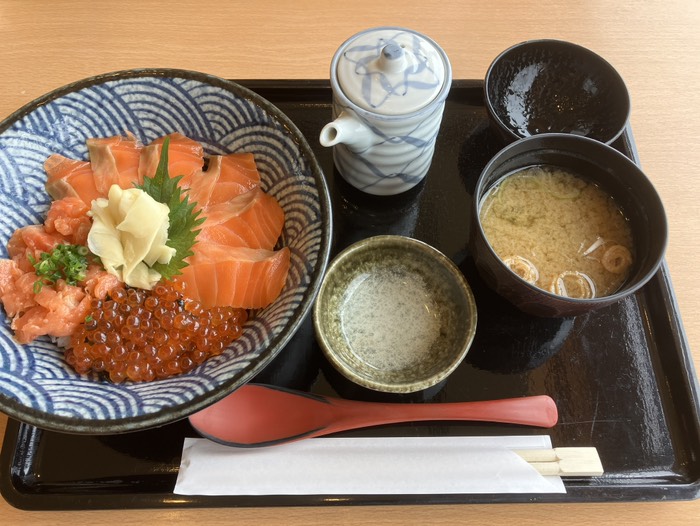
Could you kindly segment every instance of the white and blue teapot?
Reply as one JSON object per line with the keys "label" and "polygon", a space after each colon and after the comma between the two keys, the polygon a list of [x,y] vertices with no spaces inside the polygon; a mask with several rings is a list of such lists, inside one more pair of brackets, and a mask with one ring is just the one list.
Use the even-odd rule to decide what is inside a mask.
{"label": "white and blue teapot", "polygon": [[393,195],[407,191],[419,183],[427,173],[431,163],[447,95],[451,86],[451,66],[445,53],[433,40],[412,30],[396,27],[379,27],[358,33],[342,44],[332,59],[330,76],[333,95],[332,116],[334,120],[325,126],[320,133],[320,142],[323,146],[332,147],[335,166],[345,180],[358,189],[374,195]]}

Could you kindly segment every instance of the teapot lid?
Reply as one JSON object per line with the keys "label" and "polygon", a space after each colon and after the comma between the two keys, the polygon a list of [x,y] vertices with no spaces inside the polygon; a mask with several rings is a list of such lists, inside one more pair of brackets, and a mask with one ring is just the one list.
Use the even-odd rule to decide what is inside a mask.
{"label": "teapot lid", "polygon": [[444,100],[451,85],[451,66],[445,53],[433,40],[412,30],[396,27],[380,27],[361,32],[348,39],[337,51],[331,65],[331,79],[351,102],[363,109],[383,115],[401,115],[417,111],[436,100]]}

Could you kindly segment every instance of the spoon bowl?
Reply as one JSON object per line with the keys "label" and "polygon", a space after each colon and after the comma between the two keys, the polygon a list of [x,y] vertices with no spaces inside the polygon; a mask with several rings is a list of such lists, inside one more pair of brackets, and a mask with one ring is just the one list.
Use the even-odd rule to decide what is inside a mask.
{"label": "spoon bowl", "polygon": [[199,434],[216,442],[235,447],[257,447],[274,445],[359,428],[404,422],[453,420],[493,422],[544,427],[553,427],[558,419],[556,404],[549,396],[543,395],[498,400],[425,404],[409,404],[362,402],[335,398],[258,384],[247,384],[220,401],[190,416],[189,421]]}

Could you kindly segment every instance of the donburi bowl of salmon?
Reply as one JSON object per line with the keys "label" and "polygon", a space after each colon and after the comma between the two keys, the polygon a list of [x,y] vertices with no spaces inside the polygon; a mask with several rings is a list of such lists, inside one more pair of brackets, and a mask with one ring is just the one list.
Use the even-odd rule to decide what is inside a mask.
{"label": "donburi bowl of salmon", "polygon": [[152,428],[179,420],[219,400],[256,376],[282,351],[311,309],[328,261],[332,227],[330,200],[325,178],[308,143],[291,120],[267,100],[239,84],[199,72],[167,69],[119,71],[81,80],[47,94],[19,109],[0,124],[0,411],[13,418],[44,429],[70,433],[113,434]]}

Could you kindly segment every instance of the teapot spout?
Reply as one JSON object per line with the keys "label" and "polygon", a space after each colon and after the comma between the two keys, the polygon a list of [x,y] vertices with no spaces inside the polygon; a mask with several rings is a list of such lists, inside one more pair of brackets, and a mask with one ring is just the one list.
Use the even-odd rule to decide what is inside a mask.
{"label": "teapot spout", "polygon": [[351,150],[355,152],[360,152],[372,145],[373,131],[358,119],[347,112],[343,111],[333,122],[326,124],[320,133],[319,141],[323,147],[330,147],[340,143],[344,144]]}

